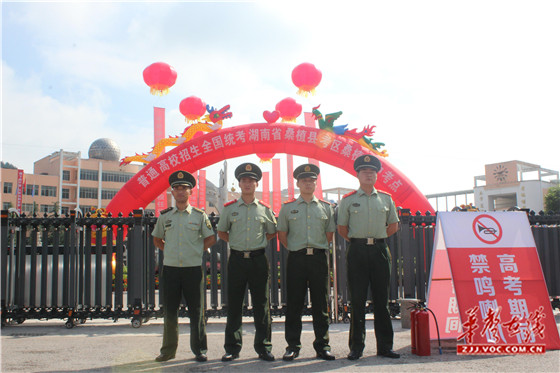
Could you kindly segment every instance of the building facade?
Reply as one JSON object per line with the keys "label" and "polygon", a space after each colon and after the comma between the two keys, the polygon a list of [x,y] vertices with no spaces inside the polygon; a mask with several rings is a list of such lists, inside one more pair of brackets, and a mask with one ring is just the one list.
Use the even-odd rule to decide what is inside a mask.
{"label": "building facade", "polygon": [[515,160],[511,161],[485,165],[485,175],[475,177],[474,195],[476,206],[480,209],[486,211],[499,211],[514,208],[529,209],[537,212],[545,210],[544,197],[547,193],[549,188],[555,186],[559,185],[559,172],[542,168],[541,166]]}
{"label": "building facade", "polygon": [[[109,139],[97,139],[91,146],[89,150],[89,158],[81,159],[81,152],[70,152],[62,150],[53,153],[35,162],[33,174],[24,174],[23,180],[21,212],[27,214],[35,213],[39,214],[56,212],[60,214],[65,214],[78,207],[85,213],[94,209],[106,207],[122,186],[136,174],[143,166],[134,164],[120,165],[120,151],[114,142]],[[6,209],[17,206],[18,169],[2,169],[2,208]],[[154,211],[155,205],[152,201],[145,209]]]}

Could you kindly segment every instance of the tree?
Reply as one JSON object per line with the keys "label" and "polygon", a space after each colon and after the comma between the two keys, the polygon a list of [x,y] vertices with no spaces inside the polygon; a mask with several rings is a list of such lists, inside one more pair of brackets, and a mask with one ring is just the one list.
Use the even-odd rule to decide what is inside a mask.
{"label": "tree", "polygon": [[1,161],[0,164],[1,168],[10,169],[17,169],[17,167],[12,164],[8,162],[5,162]]}
{"label": "tree", "polygon": [[544,198],[545,200],[545,208],[547,213],[553,212],[556,213],[560,213],[560,186],[556,186],[548,189],[548,191]]}

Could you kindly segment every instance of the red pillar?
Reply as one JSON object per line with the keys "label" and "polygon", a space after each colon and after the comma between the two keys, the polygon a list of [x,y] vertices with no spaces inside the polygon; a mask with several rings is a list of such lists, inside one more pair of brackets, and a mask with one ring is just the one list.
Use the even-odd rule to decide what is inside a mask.
{"label": "red pillar", "polygon": [[[309,127],[316,128],[316,123],[312,113],[305,112],[304,114],[305,120],[305,125]],[[317,198],[321,199],[323,198],[322,187],[321,179],[321,175],[320,174],[317,180],[317,186],[314,194]],[[318,160],[312,158],[308,158],[308,162],[317,166],[320,167],[320,164]]]}
{"label": "red pillar", "polygon": [[[161,140],[165,138],[165,108],[154,107],[154,146]],[[159,211],[164,210],[167,206],[167,188],[163,193],[156,197],[155,204],[155,217],[159,216]],[[165,152],[165,149],[162,150]]]}

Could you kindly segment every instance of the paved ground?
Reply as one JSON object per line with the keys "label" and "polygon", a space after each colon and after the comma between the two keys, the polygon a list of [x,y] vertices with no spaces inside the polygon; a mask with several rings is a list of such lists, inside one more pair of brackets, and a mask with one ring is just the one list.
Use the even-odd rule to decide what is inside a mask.
{"label": "paved ground", "polygon": [[[116,322],[102,320],[92,320],[68,330],[62,320],[38,321],[27,320],[24,324],[2,327],[1,346],[1,372],[62,372],[67,371],[90,372],[119,372],[123,371],[164,372],[195,372],[219,370],[235,372],[261,372],[267,370],[282,372],[364,372],[437,371],[486,372],[490,371],[519,372],[560,372],[560,351],[549,351],[544,355],[526,356],[457,356],[454,342],[444,343],[443,355],[439,355],[435,343],[430,357],[419,357],[410,353],[410,330],[401,328],[399,320],[394,320],[395,336],[395,350],[402,354],[401,359],[395,360],[375,356],[375,344],[372,319],[368,321],[368,332],[364,357],[356,361],[347,361],[348,324],[333,324],[330,329],[332,350],[338,360],[328,362],[316,359],[312,346],[313,334],[311,322],[305,322],[302,340],[304,345],[299,358],[291,363],[280,360],[285,348],[283,318],[275,318],[273,325],[273,352],[277,360],[271,363],[258,360],[252,346],[254,331],[250,318],[244,320],[244,346],[239,360],[224,364],[220,359],[223,353],[225,319],[210,319],[208,326],[209,350],[207,363],[196,363],[189,348],[188,325],[185,318],[181,326],[180,346],[176,359],[165,363],[157,363],[153,360],[159,352],[162,329],[162,319],[152,320],[135,330],[127,319]],[[560,314],[556,311],[556,321],[560,327]]]}

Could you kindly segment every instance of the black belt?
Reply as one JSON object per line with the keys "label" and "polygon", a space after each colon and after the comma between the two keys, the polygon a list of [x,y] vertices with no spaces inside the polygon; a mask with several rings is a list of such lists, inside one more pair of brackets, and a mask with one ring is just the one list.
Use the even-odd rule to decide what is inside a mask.
{"label": "black belt", "polygon": [[378,239],[376,238],[351,238],[350,241],[351,243],[355,243],[368,245],[372,245],[380,243],[385,243],[385,239],[383,238]]}
{"label": "black belt", "polygon": [[260,249],[248,251],[239,251],[231,249],[231,253],[237,256],[244,258],[250,258],[262,255],[265,253],[265,249],[263,248],[264,249]]}
{"label": "black belt", "polygon": [[294,251],[290,251],[290,253],[299,254],[312,255],[319,254],[323,254],[327,251],[325,249],[321,249],[309,247],[300,250]]}

